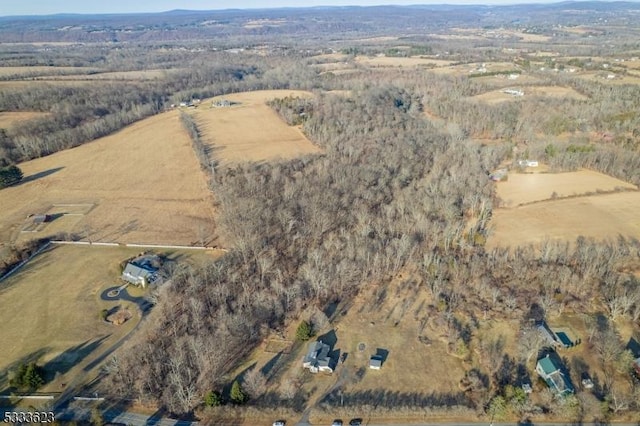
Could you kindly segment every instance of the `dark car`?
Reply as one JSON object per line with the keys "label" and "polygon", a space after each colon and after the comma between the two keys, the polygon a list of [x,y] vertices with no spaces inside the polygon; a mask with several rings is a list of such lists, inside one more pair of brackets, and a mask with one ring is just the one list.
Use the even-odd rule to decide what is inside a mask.
{"label": "dark car", "polygon": [[350,420],[349,425],[352,426],[358,426],[362,425],[363,420],[359,418],[354,419]]}

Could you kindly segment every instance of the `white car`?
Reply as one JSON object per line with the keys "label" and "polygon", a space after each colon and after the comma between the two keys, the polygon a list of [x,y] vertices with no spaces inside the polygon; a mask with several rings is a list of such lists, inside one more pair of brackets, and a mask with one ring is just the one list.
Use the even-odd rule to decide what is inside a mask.
{"label": "white car", "polygon": [[338,419],[333,421],[332,426],[343,426],[343,421]]}
{"label": "white car", "polygon": [[285,421],[281,420],[280,420],[273,422],[273,426],[285,426]]}

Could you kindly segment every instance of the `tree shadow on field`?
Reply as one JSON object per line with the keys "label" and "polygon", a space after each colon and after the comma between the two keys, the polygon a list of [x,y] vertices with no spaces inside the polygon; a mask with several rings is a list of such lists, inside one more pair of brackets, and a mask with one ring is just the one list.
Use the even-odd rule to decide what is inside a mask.
{"label": "tree shadow on field", "polygon": [[43,367],[47,375],[47,381],[52,380],[56,374],[64,374],[96,350],[110,335],[105,335],[95,339],[86,341],[78,345],[72,347],[66,350],[45,364]]}
{"label": "tree shadow on field", "polygon": [[28,176],[22,179],[16,186],[17,186],[37,180],[46,177],[55,173],[65,168],[66,167],[60,166],[62,167],[58,167],[39,172]]}
{"label": "tree shadow on field", "polygon": [[269,373],[271,372],[282,356],[282,351],[280,351],[264,365],[261,369],[261,373],[265,375],[265,377],[269,377]]}

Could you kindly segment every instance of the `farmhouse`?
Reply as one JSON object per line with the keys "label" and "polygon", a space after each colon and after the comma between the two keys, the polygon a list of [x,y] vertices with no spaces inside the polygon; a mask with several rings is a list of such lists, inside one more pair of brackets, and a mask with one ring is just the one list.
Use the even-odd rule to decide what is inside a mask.
{"label": "farmhouse", "polygon": [[563,395],[573,393],[573,388],[569,380],[562,371],[562,366],[556,361],[548,355],[537,362],[536,371],[545,381],[551,390],[559,395]]}
{"label": "farmhouse", "polygon": [[331,357],[328,355],[331,349],[329,345],[325,344],[321,341],[317,341],[310,344],[308,351],[303,360],[303,368],[307,368],[311,373],[324,372],[333,372],[332,361]]}
{"label": "farmhouse", "polygon": [[156,281],[159,268],[157,266],[159,259],[155,256],[141,256],[128,262],[124,268],[121,278],[125,281],[135,285],[139,285],[144,288],[150,283]]}

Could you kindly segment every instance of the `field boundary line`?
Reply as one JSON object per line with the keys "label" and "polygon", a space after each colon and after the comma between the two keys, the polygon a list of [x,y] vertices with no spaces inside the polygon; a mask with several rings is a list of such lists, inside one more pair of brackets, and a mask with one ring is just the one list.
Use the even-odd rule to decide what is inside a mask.
{"label": "field boundary line", "polygon": [[55,398],[55,395],[0,395],[0,399],[12,399],[16,398],[21,399],[36,399],[51,400]]}
{"label": "field boundary line", "polygon": [[4,275],[0,277],[0,282],[1,282],[12,275],[25,265],[31,260],[51,245],[52,241],[48,241],[48,242],[35,252],[27,259],[23,261],[17,265],[5,274]]}
{"label": "field boundary line", "polygon": [[554,198],[550,198],[541,200],[529,201],[530,202],[521,203],[511,207],[497,207],[500,209],[510,210],[511,209],[516,209],[536,204],[547,203],[564,200],[581,198],[588,197],[604,196],[628,192],[640,192],[640,189],[636,188],[631,188],[617,187],[611,190],[602,190],[587,192],[581,194],[577,194],[562,196],[558,196]]}
{"label": "field boundary line", "polygon": [[192,250],[219,250],[224,252],[228,252],[228,249],[206,246],[194,246],[172,245],[148,244],[126,243],[120,243],[114,242],[110,243],[106,242],[71,241],[60,240],[51,240],[50,244],[69,245],[98,246],[118,247],[141,248],[179,249]]}

